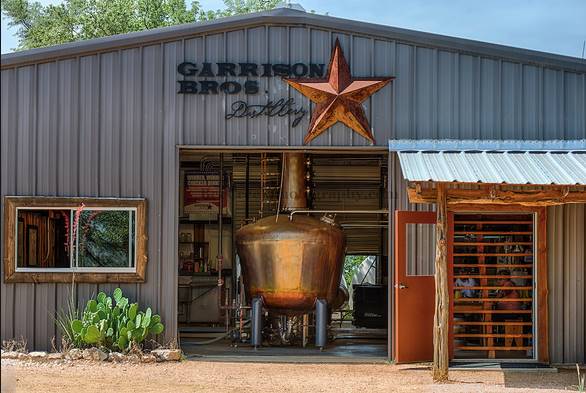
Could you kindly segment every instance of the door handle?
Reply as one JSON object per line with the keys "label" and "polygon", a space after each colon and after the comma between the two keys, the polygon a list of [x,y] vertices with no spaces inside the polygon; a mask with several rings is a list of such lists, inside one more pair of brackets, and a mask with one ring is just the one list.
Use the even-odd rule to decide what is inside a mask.
{"label": "door handle", "polygon": [[402,289],[407,289],[408,287],[401,283],[398,284],[397,285],[396,283],[395,288]]}

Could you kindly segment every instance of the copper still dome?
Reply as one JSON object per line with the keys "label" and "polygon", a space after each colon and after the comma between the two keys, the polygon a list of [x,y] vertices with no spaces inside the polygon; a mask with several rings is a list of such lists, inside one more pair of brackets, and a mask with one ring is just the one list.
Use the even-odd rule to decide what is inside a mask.
{"label": "copper still dome", "polygon": [[241,262],[246,294],[249,299],[260,296],[266,308],[279,314],[302,314],[313,310],[316,299],[325,299],[329,305],[335,306],[341,276],[345,245],[345,237],[339,226],[321,221],[312,217],[296,215],[291,221],[287,215],[268,217],[246,226],[236,233],[236,243]]}
{"label": "copper still dome", "polygon": [[[331,308],[341,305],[347,298],[347,293],[339,288],[345,251],[345,236],[341,228],[332,220],[326,217],[319,219],[299,214],[292,216],[283,214],[278,216],[270,216],[241,228],[235,235],[236,245],[242,268],[243,281],[247,298],[261,297],[265,308],[277,314],[289,315],[304,314],[313,311],[317,299],[324,299]],[[284,170],[282,203],[287,210],[306,208],[305,189],[304,157],[302,153],[285,153],[283,162]]]}

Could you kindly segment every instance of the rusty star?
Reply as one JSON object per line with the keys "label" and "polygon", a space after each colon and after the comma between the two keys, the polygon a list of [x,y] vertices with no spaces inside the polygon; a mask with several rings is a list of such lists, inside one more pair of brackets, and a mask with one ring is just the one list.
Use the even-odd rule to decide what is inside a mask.
{"label": "rusty star", "polygon": [[288,84],[310,99],[316,106],[312,114],[308,132],[304,139],[304,144],[307,144],[337,122],[341,122],[374,144],[375,140],[371,132],[362,104],[366,99],[395,78],[393,77],[369,78],[352,78],[349,66],[345,58],[337,38],[329,64],[326,79],[300,78],[284,79]]}

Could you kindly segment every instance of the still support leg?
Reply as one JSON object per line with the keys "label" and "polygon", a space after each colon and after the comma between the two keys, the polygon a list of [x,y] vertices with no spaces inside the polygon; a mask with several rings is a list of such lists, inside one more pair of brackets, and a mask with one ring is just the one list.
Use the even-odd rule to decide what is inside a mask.
{"label": "still support leg", "polygon": [[309,315],[304,313],[303,317],[302,340],[302,345],[304,349],[307,345],[308,341],[308,336],[309,332],[308,331],[309,319]]}
{"label": "still support leg", "polygon": [[257,297],[252,300],[252,306],[251,327],[252,331],[251,338],[251,342],[254,348],[260,347],[262,343],[262,299],[259,297]]}
{"label": "still support leg", "polygon": [[327,315],[328,309],[326,300],[322,299],[318,299],[316,302],[316,322],[315,343],[316,347],[322,349],[326,346],[327,342],[327,321],[328,317]]}
{"label": "still support leg", "polygon": [[447,263],[447,198],[445,185],[438,183],[437,202],[436,209],[437,213],[436,234],[435,280],[435,307],[434,320],[433,343],[434,347],[433,368],[433,381],[440,382],[448,380],[449,352],[448,326],[449,318],[449,293]]}

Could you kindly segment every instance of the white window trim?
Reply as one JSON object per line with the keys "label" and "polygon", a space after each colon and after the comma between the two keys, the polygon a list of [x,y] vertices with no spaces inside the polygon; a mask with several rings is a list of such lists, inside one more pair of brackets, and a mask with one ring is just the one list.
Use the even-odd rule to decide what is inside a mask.
{"label": "white window trim", "polygon": [[[134,223],[133,227],[134,247],[129,244],[129,267],[78,267],[78,236],[75,237],[76,245],[75,250],[75,256],[70,252],[70,268],[45,268],[23,267],[18,267],[18,214],[19,210],[70,210],[70,220],[71,224],[69,229],[70,249],[71,247],[73,225],[72,225],[76,208],[69,206],[45,207],[34,207],[16,207],[16,214],[14,258],[15,270],[16,273],[107,273],[137,273],[137,263],[136,246],[138,229],[137,208],[133,207],[89,207],[83,210],[96,211],[94,210],[102,211],[106,210],[110,211],[115,210],[134,212]],[[129,229],[131,224],[129,219]],[[134,267],[130,267],[133,263]]]}

